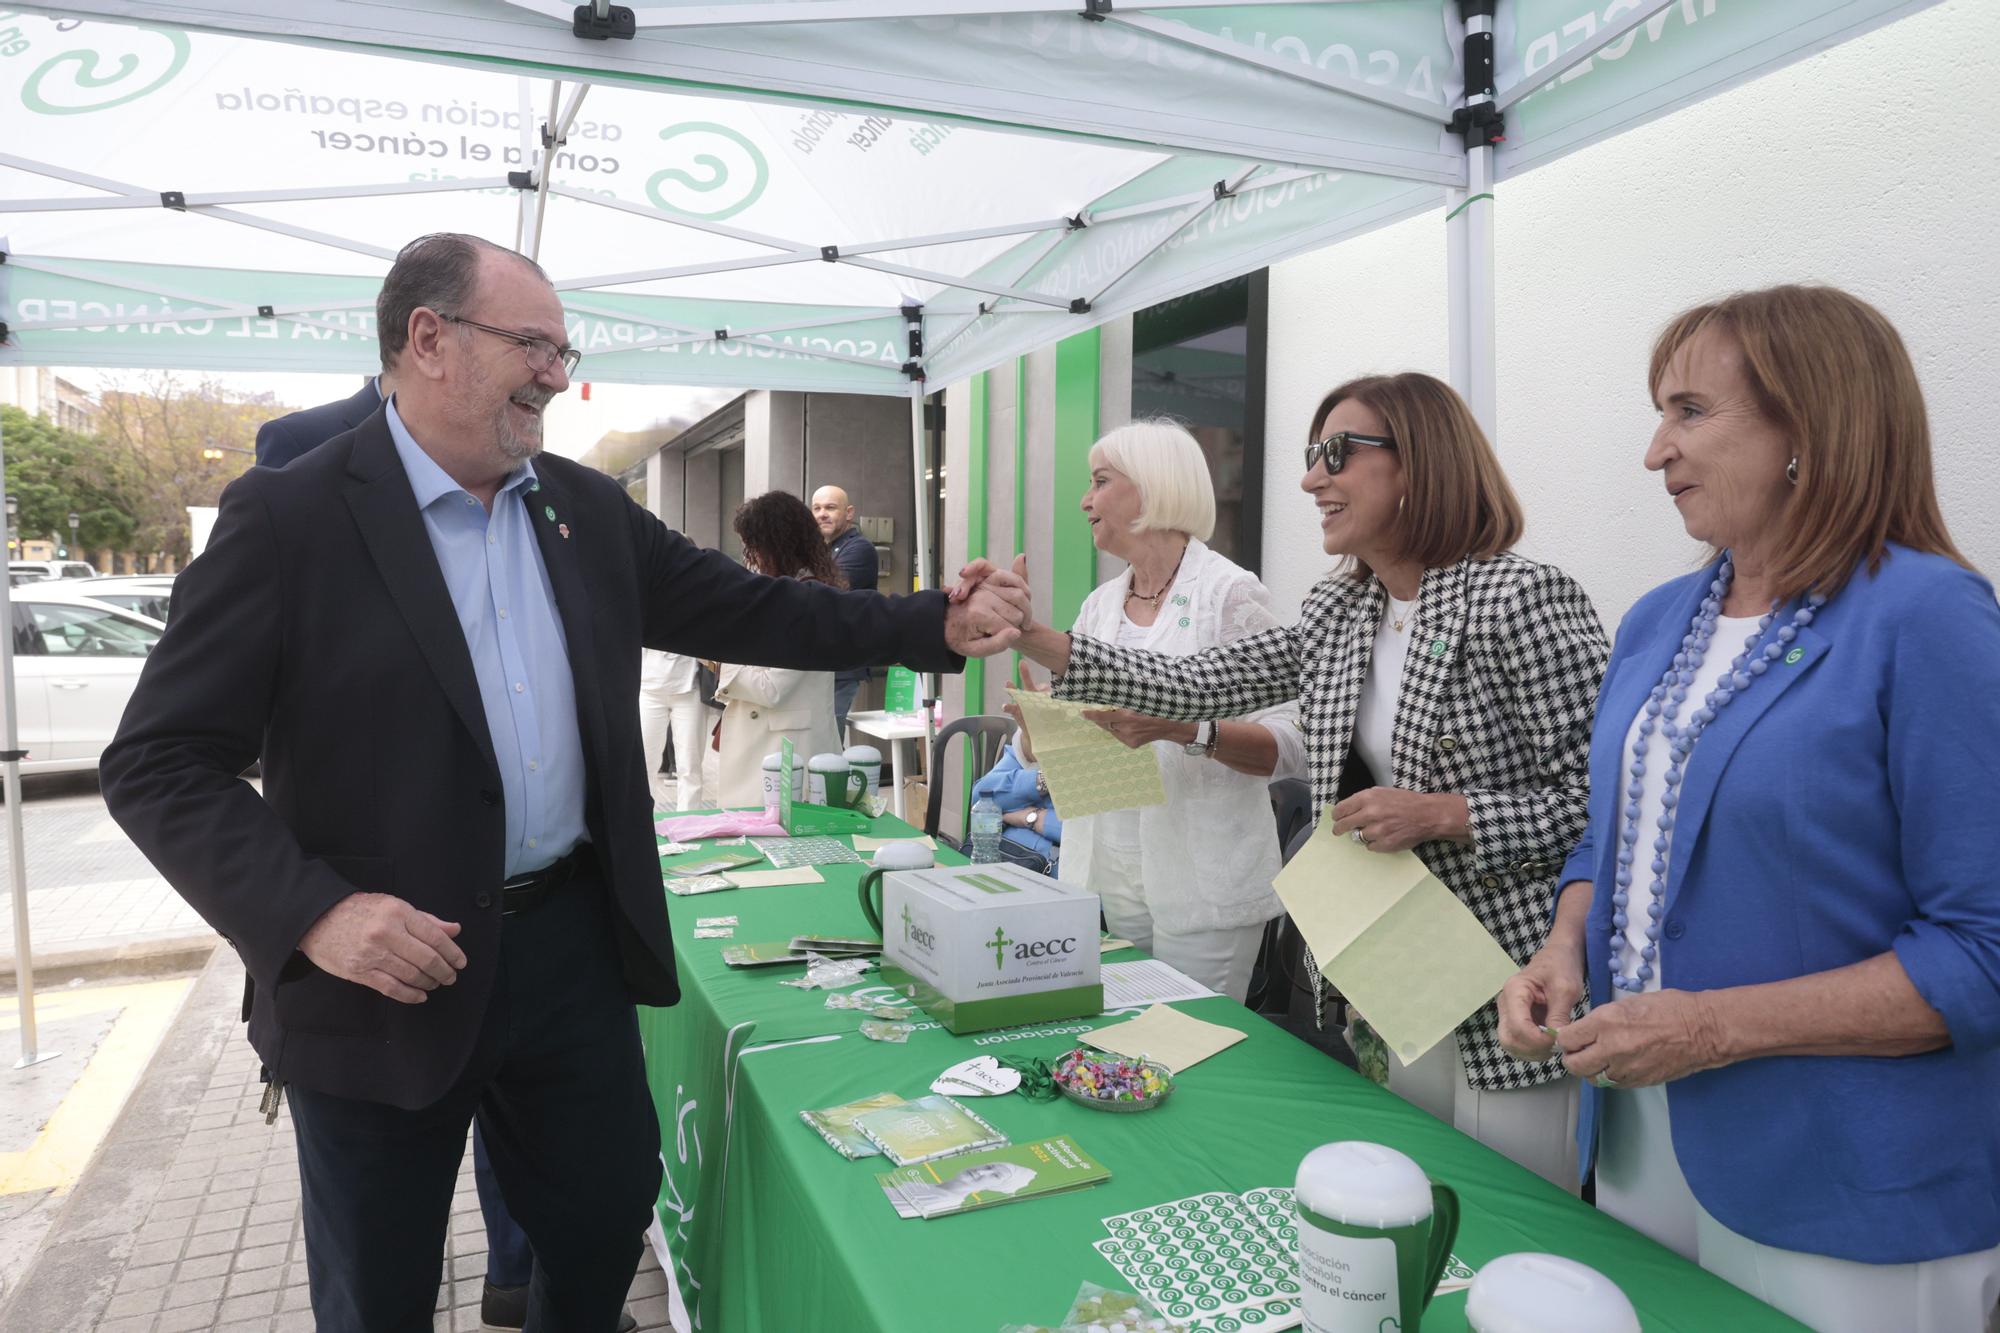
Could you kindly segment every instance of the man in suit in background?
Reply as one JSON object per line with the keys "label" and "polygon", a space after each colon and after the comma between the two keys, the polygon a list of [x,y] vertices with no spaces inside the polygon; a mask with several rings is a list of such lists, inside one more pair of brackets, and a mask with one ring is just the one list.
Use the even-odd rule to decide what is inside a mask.
{"label": "man in suit in background", "polygon": [[[481,1324],[500,1331],[524,1327],[533,1265],[532,1247],[525,1233],[509,1213],[476,1117],[472,1134],[475,1184],[487,1241],[487,1261],[481,1300]],[[256,462],[260,466],[281,467],[329,439],[355,429],[377,412],[395,387],[387,370],[366,380],[361,390],[347,399],[300,410],[260,425],[255,444]],[[617,1333],[630,1333],[637,1321],[627,1312],[621,1314]]]}
{"label": "man in suit in background", "polygon": [[[874,545],[854,527],[855,510],[843,488],[832,484],[815,490],[810,505],[814,517],[850,590],[877,591],[879,575],[878,557]],[[869,677],[869,670],[864,667],[837,672],[835,678],[835,727],[837,736],[845,738],[847,717],[860,686]]]}
{"label": "man in suit in background", "polygon": [[254,444],[254,461],[258,466],[281,467],[325,441],[357,427],[377,410],[393,389],[386,372],[369,377],[358,391],[347,399],[300,410],[266,422],[259,427]]}
{"label": "man in suit in background", "polygon": [[[611,1333],[636,1266],[660,1186],[659,1135],[632,1008],[679,998],[636,710],[641,647],[804,670],[895,662],[939,672],[1011,646],[1030,610],[1024,580],[981,568],[952,592],[889,598],[755,574],[669,530],[606,475],[540,452],[543,410],[576,368],[560,300],[538,265],[478,238],[441,233],[406,245],[381,287],[376,328],[396,392],[377,414],[282,469],[252,468],[225,490],[209,547],[177,580],[174,612],[100,766],[109,810],[159,870],[241,953],[251,980],[250,1037],[296,1128],[314,1323],[326,1333],[414,1333],[431,1327],[455,1175],[476,1114],[511,1209],[534,1245],[528,1329]],[[263,795],[238,776],[262,750]]]}

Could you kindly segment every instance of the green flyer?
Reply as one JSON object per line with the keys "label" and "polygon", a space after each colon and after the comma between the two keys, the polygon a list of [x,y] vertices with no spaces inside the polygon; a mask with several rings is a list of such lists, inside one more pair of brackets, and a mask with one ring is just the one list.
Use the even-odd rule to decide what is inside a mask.
{"label": "green flyer", "polygon": [[904,1104],[864,1113],[855,1118],[855,1127],[898,1166],[907,1166],[934,1159],[1008,1144],[1006,1136],[953,1099],[939,1094],[930,1094]]}
{"label": "green flyer", "polygon": [[841,1105],[799,1112],[800,1118],[819,1133],[828,1144],[849,1159],[880,1155],[880,1149],[853,1126],[856,1117],[867,1112],[903,1104],[904,1100],[900,1095],[885,1091]]}
{"label": "green flyer", "polygon": [[902,1217],[934,1218],[1093,1186],[1110,1178],[1110,1171],[1080,1149],[1069,1136],[1057,1136],[1038,1141],[969,1153],[910,1166],[876,1176],[888,1198]]}

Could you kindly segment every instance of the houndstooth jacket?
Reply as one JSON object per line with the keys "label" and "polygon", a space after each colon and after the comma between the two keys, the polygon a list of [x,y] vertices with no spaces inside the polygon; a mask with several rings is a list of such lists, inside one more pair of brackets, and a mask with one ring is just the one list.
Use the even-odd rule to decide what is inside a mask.
{"label": "houndstooth jacket", "polygon": [[[1516,961],[1524,964],[1545,938],[1560,867],[1585,828],[1591,719],[1609,648],[1599,620],[1583,589],[1559,569],[1505,553],[1425,571],[1419,588],[1413,633],[1392,732],[1393,775],[1376,775],[1378,782],[1420,792],[1457,792],[1467,799],[1472,845],[1433,840],[1414,849],[1431,871],[1463,901]],[[1299,622],[1191,656],[1161,657],[1072,635],[1070,665],[1055,687],[1058,697],[1105,703],[1178,720],[1238,716],[1297,696],[1316,808],[1323,811],[1336,800],[1386,593],[1379,579],[1334,573],[1319,581],[1303,604]],[[1485,1090],[1522,1089],[1562,1077],[1561,1062],[1521,1063],[1500,1049],[1495,1006],[1490,1002],[1458,1029],[1458,1044],[1470,1086]]]}

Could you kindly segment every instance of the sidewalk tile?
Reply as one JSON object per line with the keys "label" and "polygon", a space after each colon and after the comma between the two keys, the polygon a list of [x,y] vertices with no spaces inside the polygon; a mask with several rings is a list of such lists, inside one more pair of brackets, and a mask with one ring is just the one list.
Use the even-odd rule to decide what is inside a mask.
{"label": "sidewalk tile", "polygon": [[111,1318],[126,1318],[157,1313],[161,1307],[167,1290],[161,1289],[128,1292],[113,1296],[104,1309],[104,1316]]}
{"label": "sidewalk tile", "polygon": [[128,1268],[120,1278],[115,1291],[120,1294],[165,1288],[174,1276],[174,1265],[169,1262],[150,1266]]}
{"label": "sidewalk tile", "polygon": [[169,1310],[197,1304],[211,1304],[219,1299],[223,1292],[224,1280],[220,1276],[183,1281],[176,1281],[167,1290],[165,1306]]}
{"label": "sidewalk tile", "polygon": [[238,1233],[232,1230],[224,1230],[210,1233],[192,1238],[188,1243],[185,1252],[186,1257],[193,1258],[217,1254],[226,1254],[234,1250]]}
{"label": "sidewalk tile", "polygon": [[181,1280],[223,1276],[227,1273],[233,1256],[226,1251],[184,1260],[179,1266],[177,1277]]}
{"label": "sidewalk tile", "polygon": [[170,1265],[181,1256],[185,1242],[181,1238],[135,1245],[130,1256],[130,1263],[136,1266]]}
{"label": "sidewalk tile", "polygon": [[241,1230],[247,1214],[247,1205],[221,1207],[200,1213],[194,1220],[194,1233],[197,1237],[219,1231],[226,1231],[233,1234]]}
{"label": "sidewalk tile", "polygon": [[289,1247],[285,1242],[252,1248],[240,1249],[237,1255],[235,1267],[238,1272],[257,1270],[280,1270],[286,1260]]}
{"label": "sidewalk tile", "polygon": [[225,1323],[241,1319],[268,1319],[276,1312],[277,1291],[272,1290],[263,1292],[229,1297],[222,1302],[218,1316],[218,1320]]}
{"label": "sidewalk tile", "polygon": [[219,1303],[214,1300],[178,1309],[171,1309],[163,1313],[154,1327],[155,1333],[189,1333],[210,1328],[213,1324]]}

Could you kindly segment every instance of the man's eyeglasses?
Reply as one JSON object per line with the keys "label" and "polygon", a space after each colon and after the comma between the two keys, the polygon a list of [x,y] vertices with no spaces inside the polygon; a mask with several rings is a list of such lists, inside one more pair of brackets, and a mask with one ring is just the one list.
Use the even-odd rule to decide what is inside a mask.
{"label": "man's eyeglasses", "polygon": [[1397,447],[1393,440],[1387,437],[1340,431],[1305,446],[1305,465],[1308,472],[1323,460],[1328,476],[1341,473],[1357,445],[1395,451]]}
{"label": "man's eyeglasses", "polygon": [[547,372],[560,359],[567,377],[573,377],[582,355],[581,351],[572,347],[559,348],[545,339],[485,324],[458,316],[439,312],[439,318],[501,337],[521,345],[529,368],[537,373]]}

